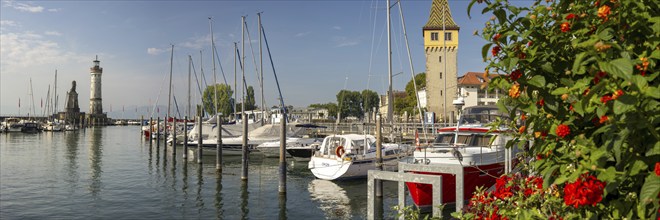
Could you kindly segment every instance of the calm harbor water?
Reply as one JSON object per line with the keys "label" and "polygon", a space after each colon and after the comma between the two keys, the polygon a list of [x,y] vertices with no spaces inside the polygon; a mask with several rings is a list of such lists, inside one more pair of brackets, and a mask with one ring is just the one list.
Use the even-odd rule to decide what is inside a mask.
{"label": "calm harbor water", "polygon": [[[0,133],[0,219],[365,219],[367,212],[366,180],[333,182],[315,179],[307,167],[307,163],[296,162],[288,158],[287,189],[286,197],[281,197],[278,192],[278,158],[266,158],[254,153],[250,155],[248,184],[241,180],[241,157],[224,157],[223,173],[219,175],[215,169],[215,156],[203,157],[203,166],[193,162],[185,162],[181,157],[182,147],[177,147],[177,155],[173,156],[170,148],[166,153],[163,147],[152,146],[140,136],[138,126],[119,127],[98,127],[72,132],[43,132],[38,134]],[[384,185],[384,218],[394,218],[395,213],[391,208],[396,202],[396,183],[389,182]]]}

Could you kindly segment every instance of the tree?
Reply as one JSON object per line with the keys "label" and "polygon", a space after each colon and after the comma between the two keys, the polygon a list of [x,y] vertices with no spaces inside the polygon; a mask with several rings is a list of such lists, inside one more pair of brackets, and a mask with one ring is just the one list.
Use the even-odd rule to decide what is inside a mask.
{"label": "tree", "polygon": [[214,90],[217,91],[217,108],[218,112],[223,114],[225,116],[232,114],[231,102],[233,93],[230,86],[226,84],[217,84],[215,85],[207,86],[203,93],[203,100],[204,109],[207,113],[211,115],[215,113],[214,102],[215,93]]}
{"label": "tree", "polygon": [[[533,144],[522,157],[536,159],[531,161],[523,160],[524,173],[541,179],[542,187],[538,194],[494,201],[495,206],[472,206],[486,208],[485,210],[468,208],[461,218],[476,218],[480,215],[490,213],[490,217],[523,218],[551,218],[560,217],[574,219],[657,219],[660,205],[660,98],[658,62],[660,58],[660,10],[656,1],[640,0],[535,1],[531,7],[518,7],[499,0],[473,0],[469,7],[477,3],[487,3],[482,13],[492,13],[493,17],[479,35],[490,42],[482,48],[484,60],[488,62],[486,72],[506,73],[494,78],[489,84],[488,90],[501,89],[509,95],[498,102],[501,110],[508,111],[510,116],[522,120],[525,125],[497,124],[493,126],[506,125],[516,131],[515,140],[533,140]],[[514,205],[508,205],[510,201],[516,201]],[[522,110],[520,116],[514,113]]]}
{"label": "tree", "polygon": [[372,112],[372,111],[375,107],[377,112],[380,105],[380,96],[375,92],[371,90],[363,90],[361,94],[363,103],[363,110],[366,112]]}
{"label": "tree", "polygon": [[[414,79],[411,79],[406,85],[405,90],[406,96],[402,99],[395,99],[395,108],[396,112],[407,112],[411,115],[417,115],[418,113],[417,107],[418,105],[417,95],[417,91],[422,89],[426,87],[426,73],[420,73],[415,75]],[[415,91],[415,82],[417,86]],[[401,100],[400,102],[397,100]]]}
{"label": "tree", "polygon": [[337,99],[341,113],[341,117],[344,118],[353,116],[361,119],[363,117],[364,111],[362,108],[362,97],[360,92],[355,91],[341,90],[337,95]]}
{"label": "tree", "polygon": [[[256,103],[254,95],[254,89],[252,86],[248,86],[247,88],[246,95],[245,108],[247,111],[256,109]],[[238,112],[242,111],[242,103],[236,103],[236,107],[237,111]]]}

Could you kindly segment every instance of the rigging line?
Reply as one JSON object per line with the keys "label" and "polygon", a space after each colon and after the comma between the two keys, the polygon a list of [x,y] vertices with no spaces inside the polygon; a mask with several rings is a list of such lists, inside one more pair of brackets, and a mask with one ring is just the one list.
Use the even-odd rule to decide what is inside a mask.
{"label": "rigging line", "polygon": [[[285,114],[287,113],[286,110],[284,103],[284,101],[281,90],[277,75],[275,70],[274,63],[272,58],[270,49],[267,40],[264,28],[262,24],[260,27],[262,31],[261,31],[263,35],[265,44],[266,44],[266,47],[271,65],[278,91],[280,100],[281,110],[282,108],[282,113]],[[285,117],[288,123],[288,118],[290,117]]]}
{"label": "rigging line", "polygon": [[[164,75],[163,79],[160,85],[161,85],[159,91],[158,95],[154,104],[152,111],[150,115],[150,117],[153,117],[157,107],[159,99],[160,99],[160,96],[162,92],[163,86],[165,79],[167,79],[167,75]],[[158,113],[159,115],[159,112]]]}
{"label": "rigging line", "polygon": [[224,81],[226,85],[228,85],[225,74],[224,70],[219,58],[219,53],[217,52],[217,48],[218,47],[214,46],[213,45],[214,53],[217,55],[215,56],[220,68],[223,78]]}
{"label": "rigging line", "polygon": [[181,118],[181,114],[179,110],[178,104],[176,98],[175,94],[173,97],[173,98],[175,106],[176,112],[179,117],[180,120]]}
{"label": "rigging line", "polygon": [[[374,19],[372,31],[372,40],[371,45],[368,72],[367,89],[371,88],[370,87],[370,81],[372,74],[372,70],[373,58],[375,38],[376,27],[377,15],[378,15],[377,10],[374,14]],[[372,6],[374,3],[373,2],[372,0]]]}
{"label": "rigging line", "polygon": [[252,59],[255,67],[255,71],[258,81],[263,84],[263,82],[260,76],[259,75],[259,70],[256,61],[254,50],[251,39],[249,31],[246,22],[244,22],[245,30],[247,34],[249,44],[252,54]]}
{"label": "rigging line", "polygon": [[417,103],[417,108],[419,115],[420,121],[422,122],[423,134],[424,139],[428,141],[427,133],[426,124],[423,119],[419,95],[417,92],[418,91],[417,84],[415,78],[414,66],[413,66],[411,54],[410,49],[408,42],[408,38],[406,29],[405,24],[405,20],[402,7],[400,2],[398,2],[402,27],[403,35],[405,39],[407,52],[408,54],[412,80],[413,82],[414,90]]}
{"label": "rigging line", "polygon": [[194,64],[194,62],[192,59],[191,62],[193,72],[195,79],[196,84],[199,92],[200,96],[204,94],[203,93],[199,82],[199,78],[198,78]]}

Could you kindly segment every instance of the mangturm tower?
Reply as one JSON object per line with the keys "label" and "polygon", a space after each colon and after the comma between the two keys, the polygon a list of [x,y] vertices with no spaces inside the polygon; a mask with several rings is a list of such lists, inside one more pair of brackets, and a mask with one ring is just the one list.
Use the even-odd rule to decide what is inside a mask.
{"label": "mangturm tower", "polygon": [[457,84],[457,63],[458,39],[459,26],[453,20],[447,0],[433,0],[431,7],[429,19],[423,29],[424,44],[426,59],[426,84],[428,111],[435,113],[436,117],[442,121],[446,122],[455,110],[452,101],[456,98]]}
{"label": "mangturm tower", "polygon": [[93,62],[94,66],[90,68],[91,79],[90,88],[90,105],[88,117],[88,123],[95,125],[105,125],[107,121],[107,116],[103,113],[102,102],[102,89],[101,78],[103,70],[100,66],[100,62],[97,57]]}

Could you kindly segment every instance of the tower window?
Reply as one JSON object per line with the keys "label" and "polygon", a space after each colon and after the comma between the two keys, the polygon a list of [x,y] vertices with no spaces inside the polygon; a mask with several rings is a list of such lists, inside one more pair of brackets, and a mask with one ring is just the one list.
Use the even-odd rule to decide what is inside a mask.
{"label": "tower window", "polygon": [[439,56],[439,63],[442,63],[442,56]]}
{"label": "tower window", "polygon": [[443,73],[441,71],[439,75],[440,77],[441,80],[443,76]]}
{"label": "tower window", "polygon": [[438,41],[439,39],[438,32],[432,32],[431,35],[431,40],[434,41]]}
{"label": "tower window", "polygon": [[445,33],[445,40],[450,41],[452,40],[452,34],[450,31],[449,33]]}

